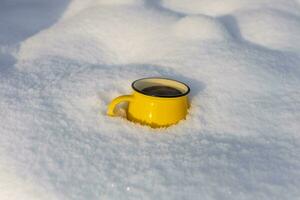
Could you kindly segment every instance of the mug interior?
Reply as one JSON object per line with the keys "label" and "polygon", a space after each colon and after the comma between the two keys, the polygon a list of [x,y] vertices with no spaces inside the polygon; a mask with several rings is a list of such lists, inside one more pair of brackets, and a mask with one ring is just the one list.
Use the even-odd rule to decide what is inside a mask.
{"label": "mug interior", "polygon": [[[132,88],[136,91],[138,92],[149,96],[164,97],[168,98],[173,97],[178,97],[187,95],[189,93],[190,89],[186,84],[175,80],[164,78],[145,78],[134,81],[132,84]],[[180,91],[180,94],[174,95],[150,95],[144,92],[143,90],[146,88],[152,87],[154,86],[165,86],[169,87],[174,88]]]}

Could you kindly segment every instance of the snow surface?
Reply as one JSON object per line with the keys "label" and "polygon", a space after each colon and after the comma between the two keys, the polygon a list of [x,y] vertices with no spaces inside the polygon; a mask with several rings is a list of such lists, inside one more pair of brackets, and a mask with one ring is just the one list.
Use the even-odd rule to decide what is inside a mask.
{"label": "snow surface", "polygon": [[[0,0],[0,196],[0,200],[39,199],[181,199],[242,199],[246,200],[261,199],[300,199],[300,11],[300,1],[285,0],[99,0]],[[111,118],[105,115],[107,105],[115,96],[131,93],[130,83],[136,79],[150,76],[166,76],[186,82],[191,86],[191,107],[187,119],[167,129],[153,129],[135,124],[120,118]]]}

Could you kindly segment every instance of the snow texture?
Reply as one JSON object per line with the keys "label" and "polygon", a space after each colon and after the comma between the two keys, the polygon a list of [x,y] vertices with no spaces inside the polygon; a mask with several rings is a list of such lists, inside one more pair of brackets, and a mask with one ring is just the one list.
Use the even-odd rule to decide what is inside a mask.
{"label": "snow texture", "polygon": [[[72,199],[80,200],[113,199],[236,199],[240,200],[267,199],[284,199],[295,200],[300,198],[300,10],[300,0],[109,0],[1,0],[0,8],[0,200],[37,199],[41,200]],[[190,95],[191,105],[187,119],[167,129],[154,129],[129,122],[123,118],[112,118],[105,115],[108,102],[119,95],[131,93],[130,83],[137,79],[152,76],[163,76],[177,79],[190,85],[192,91]]]}

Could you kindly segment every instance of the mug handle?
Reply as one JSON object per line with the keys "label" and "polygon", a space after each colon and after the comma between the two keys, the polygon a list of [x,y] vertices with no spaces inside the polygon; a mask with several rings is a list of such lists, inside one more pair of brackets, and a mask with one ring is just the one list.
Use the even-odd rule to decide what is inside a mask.
{"label": "mug handle", "polygon": [[107,112],[107,115],[112,116],[116,116],[115,112],[114,111],[115,108],[119,103],[124,102],[129,102],[133,100],[133,96],[131,95],[122,95],[124,96],[120,96],[116,98],[109,104]]}

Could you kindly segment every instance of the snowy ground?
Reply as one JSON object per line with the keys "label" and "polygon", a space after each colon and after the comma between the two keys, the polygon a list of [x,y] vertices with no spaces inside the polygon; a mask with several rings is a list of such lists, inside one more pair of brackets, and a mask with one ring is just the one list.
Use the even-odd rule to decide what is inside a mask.
{"label": "snowy ground", "polygon": [[[57,199],[95,200],[102,199],[231,199],[246,200],[261,199],[300,200],[300,0],[113,0],[0,0],[0,200],[36,199],[40,200]],[[186,82],[191,86],[191,109],[186,120],[168,129],[156,130],[134,124],[120,118],[110,118],[105,115],[107,105],[113,97],[131,92],[130,84],[133,80],[150,76],[166,76]]]}

